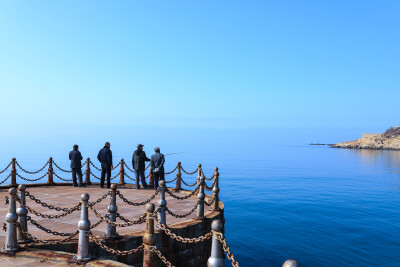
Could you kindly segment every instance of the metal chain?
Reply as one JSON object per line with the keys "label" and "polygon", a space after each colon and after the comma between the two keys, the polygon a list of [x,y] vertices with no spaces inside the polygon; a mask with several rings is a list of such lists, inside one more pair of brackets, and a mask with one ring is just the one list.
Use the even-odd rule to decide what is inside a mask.
{"label": "metal chain", "polygon": [[213,197],[210,203],[207,203],[206,199],[205,201],[204,199],[204,204],[208,206],[210,206],[215,202],[215,198]]}
{"label": "metal chain", "polygon": [[51,229],[45,228],[45,227],[41,225],[29,216],[27,216],[27,220],[30,221],[31,221],[31,223],[41,230],[44,231],[49,234],[61,236],[70,236],[74,233],[65,233],[49,230]]}
{"label": "metal chain", "polygon": [[29,212],[34,214],[39,217],[51,219],[64,217],[72,213],[80,208],[80,203],[79,203],[67,211],[63,213],[55,215],[51,215],[43,214],[40,212],[34,210],[28,206],[24,204],[23,203],[18,196],[16,196],[16,200],[20,203],[22,207],[26,208]]}
{"label": "metal chain", "polygon": [[201,168],[201,172],[203,176],[206,180],[210,181],[214,178],[215,174],[214,174],[209,178],[206,177],[202,169]]}
{"label": "metal chain", "polygon": [[171,196],[174,198],[181,200],[184,200],[189,198],[195,194],[199,189],[201,187],[197,186],[196,189],[189,194],[183,197],[178,196],[174,194],[167,188],[166,187],[166,192]]}
{"label": "metal chain", "polygon": [[19,161],[15,161],[17,166],[24,172],[28,173],[29,174],[36,174],[42,171],[49,163],[49,161],[47,161],[45,165],[40,169],[38,171],[32,172],[28,171],[21,167],[19,163],[17,162]]}
{"label": "metal chain", "polygon": [[228,258],[231,262],[233,267],[239,267],[239,263],[234,259],[234,255],[231,252],[229,247],[226,242],[226,240],[222,233],[214,231],[211,232],[215,233],[218,240],[223,245],[223,249],[226,253]]}
{"label": "metal chain", "polygon": [[124,174],[125,176],[133,181],[136,181],[134,179],[129,176],[128,176],[126,172],[124,172]]}
{"label": "metal chain", "polygon": [[116,166],[112,168],[112,170],[116,169],[121,163],[119,162]]}
{"label": "metal chain", "polygon": [[7,181],[10,177],[12,173],[10,173],[1,183],[0,181],[0,185]]}
{"label": "metal chain", "polygon": [[25,178],[20,175],[17,173],[16,174],[18,177],[26,181],[34,182],[39,180],[43,178],[48,175],[48,173],[47,171],[44,175],[36,179],[31,179]]}
{"label": "metal chain", "polygon": [[109,191],[101,197],[96,200],[95,202],[91,202],[91,206],[94,206],[102,201],[106,198],[107,198],[110,193],[110,191]]}
{"label": "metal chain", "polygon": [[151,165],[151,163],[149,163],[149,165],[144,169],[147,170]]}
{"label": "metal chain", "polygon": [[[124,164],[127,169],[132,172],[136,172],[134,170],[130,169],[128,165],[127,165],[125,161],[124,160]],[[150,165],[149,164],[149,166],[150,166]],[[147,169],[147,168],[146,167],[146,169]]]}
{"label": "metal chain", "polygon": [[[132,221],[128,219],[127,219],[118,213],[116,213],[116,216],[123,221],[127,223],[131,223],[135,224],[135,223],[132,222],[134,221]],[[144,216],[144,220],[143,222],[147,221],[146,220],[146,216]],[[136,225],[137,224],[138,224],[137,222]]]}
{"label": "metal chain", "polygon": [[187,213],[181,215],[173,213],[168,207],[166,207],[166,211],[172,216],[178,218],[184,218],[188,216],[194,212],[197,208],[200,201],[199,199],[196,204],[192,209],[192,210]]}
{"label": "metal chain", "polygon": [[101,178],[96,176],[96,174],[95,176],[91,170],[90,173],[94,178],[95,178],[99,180],[101,180]]}
{"label": "metal chain", "polygon": [[90,163],[93,167],[99,171],[101,171],[101,169],[96,166],[91,162],[93,161],[90,161]]}
{"label": "metal chain", "polygon": [[12,162],[12,160],[1,172],[0,170],[0,174],[4,172],[11,166]]}
{"label": "metal chain", "polygon": [[121,256],[127,256],[125,255],[135,254],[144,249],[144,245],[143,244],[136,248],[131,250],[125,251],[124,251],[113,249],[105,245],[97,238],[95,236],[91,231],[89,231],[89,235],[92,240],[99,246],[106,251],[113,254]]}
{"label": "metal chain", "polygon": [[149,178],[151,174],[151,172],[148,172],[150,173],[146,176],[145,177],[145,178]]}
{"label": "metal chain", "polygon": [[159,250],[154,246],[150,246],[149,249],[152,253],[153,252],[157,254],[157,255],[166,266],[171,267],[175,267],[172,263],[167,260],[162,254],[160,250]]}
{"label": "metal chain", "polygon": [[197,169],[193,172],[190,173],[190,172],[185,171],[183,167],[181,166],[182,171],[187,174],[190,175],[196,174],[195,173],[199,170]]}
{"label": "metal chain", "polygon": [[155,197],[160,191],[161,190],[160,187],[159,187],[152,196],[148,199],[142,202],[136,203],[132,202],[127,199],[121,194],[119,190],[117,190],[117,194],[123,201],[129,205],[135,206],[139,206],[144,205],[148,203],[155,198]]}
{"label": "metal chain", "polygon": [[33,195],[32,195],[27,191],[25,191],[25,196],[29,197],[32,200],[36,203],[39,204],[44,207],[50,209],[58,211],[62,211],[66,212],[70,210],[69,208],[64,208],[56,207],[52,205],[46,203],[37,198]]}
{"label": "metal chain", "polygon": [[188,184],[182,179],[181,180],[186,186],[191,187],[197,184],[197,181],[193,184],[192,185]]}
{"label": "metal chain", "polygon": [[175,172],[176,169],[177,171],[178,165],[175,167],[176,168],[171,171],[164,174],[167,175],[172,173]]}
{"label": "metal chain", "polygon": [[[61,177],[54,172],[52,173],[58,178],[63,181],[69,182],[73,180],[71,179],[65,179]],[[82,177],[85,173],[86,174],[86,172],[82,174]]]}
{"label": "metal chain", "polygon": [[168,229],[166,225],[162,224],[159,218],[155,215],[154,214],[154,218],[155,220],[157,225],[169,236],[173,239],[183,243],[188,243],[190,244],[203,242],[211,238],[212,234],[212,232],[210,232],[204,235],[205,236],[201,236],[194,238],[184,238],[173,233],[172,233],[170,229]]}
{"label": "metal chain", "polygon": [[120,175],[120,171],[119,173],[117,173],[114,177],[110,178],[110,181],[114,180],[114,179]]}
{"label": "metal chain", "polygon": [[215,186],[216,180],[214,180],[211,186],[212,187],[208,187],[206,183],[204,183],[205,189],[208,191],[212,191],[214,186]]}
{"label": "metal chain", "polygon": [[[73,233],[68,237],[64,239],[60,240],[51,241],[41,240],[31,235],[30,233],[23,231],[23,234],[28,238],[34,241],[34,242],[46,244],[60,244],[66,242],[67,242],[77,235],[79,232],[80,231],[76,231],[75,233]],[[29,245],[28,243],[27,245]]]}
{"label": "metal chain", "polygon": [[55,161],[53,159],[53,162],[55,166],[56,167],[60,170],[67,173],[72,173],[72,171],[65,170],[57,165]]}
{"label": "metal chain", "polygon": [[101,216],[99,212],[91,205],[89,205],[90,210],[101,220],[106,222],[108,224],[119,227],[127,227],[136,224],[140,224],[146,221],[146,213],[145,213],[139,217],[139,219],[125,223],[118,223],[110,221],[106,216]]}
{"label": "metal chain", "polygon": [[164,182],[166,183],[171,183],[178,179],[178,177],[177,177],[172,180]]}

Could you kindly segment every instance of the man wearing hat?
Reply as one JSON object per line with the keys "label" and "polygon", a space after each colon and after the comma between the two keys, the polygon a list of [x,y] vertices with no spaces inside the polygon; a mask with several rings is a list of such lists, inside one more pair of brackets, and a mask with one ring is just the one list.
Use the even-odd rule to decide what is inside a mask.
{"label": "man wearing hat", "polygon": [[135,171],[135,177],[136,189],[140,189],[139,180],[139,176],[140,174],[141,181],[144,188],[146,189],[148,188],[147,184],[145,180],[145,161],[150,161],[150,159],[146,157],[146,155],[144,151],[143,152],[143,147],[142,143],[137,145],[137,150],[133,152],[132,163],[133,168]]}
{"label": "man wearing hat", "polygon": [[164,172],[164,168],[165,158],[163,154],[161,152],[160,154],[160,149],[159,147],[156,147],[154,148],[155,152],[156,153],[151,156],[151,170],[153,174],[154,180],[154,189],[156,189],[157,191],[159,179],[160,180],[164,180],[165,175]]}
{"label": "man wearing hat", "polygon": [[82,176],[81,167],[82,169],[81,161],[83,158],[79,150],[78,151],[79,146],[75,144],[72,151],[71,150],[69,154],[69,158],[71,161],[71,165],[70,165],[72,172],[73,187],[77,187],[76,175],[78,174],[79,183],[79,187],[85,187],[82,182]]}

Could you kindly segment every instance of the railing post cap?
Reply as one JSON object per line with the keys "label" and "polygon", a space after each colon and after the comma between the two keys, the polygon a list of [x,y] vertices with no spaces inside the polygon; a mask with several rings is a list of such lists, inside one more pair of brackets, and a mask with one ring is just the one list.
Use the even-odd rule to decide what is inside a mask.
{"label": "railing post cap", "polygon": [[214,220],[212,223],[211,227],[212,229],[213,230],[217,232],[221,232],[223,228],[223,224],[221,220]]}
{"label": "railing post cap", "polygon": [[180,161],[176,164],[181,165],[181,162]]}
{"label": "railing post cap", "polygon": [[121,162],[125,161],[123,160],[125,159],[121,158]]}
{"label": "railing post cap", "polygon": [[12,157],[12,161],[15,161],[16,160],[15,156],[13,159]]}
{"label": "railing post cap", "polygon": [[10,195],[16,195],[17,191],[17,189],[13,187],[11,188],[10,188],[8,192],[9,192]]}
{"label": "railing post cap", "polygon": [[89,194],[85,193],[81,195],[81,200],[84,201],[88,201],[89,199]]}
{"label": "railing post cap", "polygon": [[160,181],[160,186],[163,187],[165,186],[165,181],[163,180]]}
{"label": "railing post cap", "polygon": [[150,212],[154,212],[155,208],[155,205],[152,203],[148,203],[146,206],[146,210]]}
{"label": "railing post cap", "polygon": [[19,192],[20,191],[24,191],[26,188],[26,186],[22,184],[21,183],[18,187]]}
{"label": "railing post cap", "polygon": [[217,173],[218,171],[218,167],[215,167],[214,169]]}
{"label": "railing post cap", "polygon": [[88,157],[87,160],[90,160],[90,157]]}
{"label": "railing post cap", "polygon": [[49,157],[49,160],[52,160],[52,157]]}
{"label": "railing post cap", "polygon": [[297,261],[292,259],[288,259],[290,260],[287,260],[283,263],[282,267],[299,267],[299,265]]}
{"label": "railing post cap", "polygon": [[201,168],[203,166],[200,164],[198,164],[198,167]]}
{"label": "railing post cap", "polygon": [[116,190],[117,188],[117,184],[112,184],[111,186],[111,190]]}

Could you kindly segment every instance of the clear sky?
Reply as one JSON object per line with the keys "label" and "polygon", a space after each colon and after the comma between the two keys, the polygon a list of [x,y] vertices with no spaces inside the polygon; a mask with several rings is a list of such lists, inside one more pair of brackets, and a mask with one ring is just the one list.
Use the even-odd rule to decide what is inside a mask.
{"label": "clear sky", "polygon": [[145,133],[158,129],[169,129],[171,135],[184,136],[181,131],[222,131],[276,129],[313,129],[317,131],[329,130],[363,132],[383,131],[390,126],[399,124],[400,82],[400,1],[361,1],[77,1],[0,1],[0,116],[2,137],[23,133],[31,135],[60,134],[72,135],[76,132],[91,134],[97,131],[116,134],[138,128]]}

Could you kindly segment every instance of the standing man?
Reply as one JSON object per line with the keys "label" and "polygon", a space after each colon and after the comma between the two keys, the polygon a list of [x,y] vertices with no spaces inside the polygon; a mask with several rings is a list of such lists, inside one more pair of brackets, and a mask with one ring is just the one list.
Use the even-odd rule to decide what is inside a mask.
{"label": "standing man", "polygon": [[154,148],[155,152],[156,153],[151,156],[151,169],[153,173],[154,183],[154,187],[157,191],[159,179],[160,180],[164,180],[165,175],[164,168],[165,158],[163,154],[161,152],[160,154],[160,149],[159,147],[156,147]]}
{"label": "standing man", "polygon": [[135,179],[136,185],[136,189],[140,189],[139,180],[139,176],[140,174],[141,181],[144,188],[146,189],[148,188],[147,184],[145,180],[145,173],[144,175],[145,169],[145,161],[151,161],[146,156],[145,152],[143,151],[143,147],[142,143],[137,145],[137,149],[133,154],[132,161],[132,165],[135,171],[135,175],[136,181]]}
{"label": "standing man", "polygon": [[101,164],[101,170],[102,168],[101,175],[101,183],[100,187],[103,188],[104,186],[106,172],[107,174],[107,188],[111,188],[110,187],[111,169],[113,168],[112,156],[112,152],[110,149],[110,143],[106,142],[104,147],[100,150],[97,157]]}
{"label": "standing man", "polygon": [[71,166],[72,174],[73,186],[76,187],[77,187],[76,175],[78,174],[79,182],[79,187],[85,187],[82,182],[82,176],[81,167],[82,169],[81,161],[83,158],[79,150],[78,151],[79,147],[77,144],[73,145],[73,150],[69,152],[69,158],[71,161],[70,168]]}

